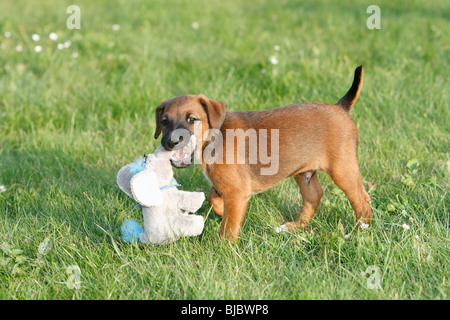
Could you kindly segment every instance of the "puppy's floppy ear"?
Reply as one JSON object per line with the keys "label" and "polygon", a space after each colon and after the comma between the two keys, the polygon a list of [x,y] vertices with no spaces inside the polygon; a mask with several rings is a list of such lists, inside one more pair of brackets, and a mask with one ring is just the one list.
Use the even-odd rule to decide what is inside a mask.
{"label": "puppy's floppy ear", "polygon": [[226,104],[222,102],[212,100],[201,94],[197,97],[207,115],[209,127],[216,129],[220,129],[225,119],[226,113]]}
{"label": "puppy's floppy ear", "polygon": [[154,138],[157,139],[161,133],[161,127],[162,115],[164,111],[166,104],[167,100],[163,100],[161,103],[161,104],[156,110],[156,118],[155,116],[156,122],[156,129],[154,134]]}

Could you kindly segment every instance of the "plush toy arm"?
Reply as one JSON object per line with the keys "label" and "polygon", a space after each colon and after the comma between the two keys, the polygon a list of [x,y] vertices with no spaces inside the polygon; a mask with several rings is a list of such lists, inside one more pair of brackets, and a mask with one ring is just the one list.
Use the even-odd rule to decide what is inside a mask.
{"label": "plush toy arm", "polygon": [[173,227],[178,230],[177,233],[181,236],[197,236],[201,234],[203,230],[204,226],[204,220],[202,216],[185,214],[178,217],[174,222],[175,226]]}
{"label": "plush toy arm", "polygon": [[179,208],[185,211],[193,213],[197,211],[202,205],[205,199],[205,196],[203,192],[194,192],[182,191],[178,191],[179,197]]}

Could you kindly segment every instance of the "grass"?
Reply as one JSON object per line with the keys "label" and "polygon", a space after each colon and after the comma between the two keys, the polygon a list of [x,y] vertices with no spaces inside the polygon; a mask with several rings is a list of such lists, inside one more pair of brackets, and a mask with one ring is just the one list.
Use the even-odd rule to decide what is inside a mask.
{"label": "grass", "polygon": [[[154,1],[149,2],[127,1],[77,1],[81,9],[81,30],[66,29],[68,1],[2,1],[0,8],[0,183],[6,190],[0,194],[0,299],[450,299],[449,260],[449,94],[448,79],[450,11],[447,1],[377,1],[381,11],[381,30],[369,30],[366,26],[368,1],[301,1]],[[318,214],[309,229],[298,233],[275,234],[275,227],[296,216],[302,203],[298,188],[288,179],[271,190],[252,198],[240,240],[235,246],[216,238],[220,221],[205,204],[200,211],[206,218],[204,234],[163,246],[129,245],[120,240],[120,227],[125,218],[142,219],[140,210],[116,187],[115,176],[121,166],[154,149],[154,110],[162,99],[188,93],[200,93],[227,103],[229,111],[267,109],[302,101],[336,102],[350,87],[354,68],[363,63],[366,73],[364,88],[352,113],[361,135],[359,157],[363,180],[372,198],[374,221],[372,228],[355,234],[355,218],[347,199],[325,174],[319,176],[325,192]],[[183,189],[209,192],[209,187],[198,166],[174,172]],[[369,265],[380,269],[380,289],[369,289]],[[71,39],[71,48],[57,50],[57,44]],[[68,288],[78,274],[81,288]],[[48,39],[49,32],[56,32],[60,37],[55,43]],[[42,35],[38,43],[30,39],[33,33]],[[269,63],[270,56],[278,57],[278,65]],[[79,274],[70,271],[69,266],[78,266]],[[39,54],[34,51],[36,44],[44,48]],[[112,31],[112,24],[120,24],[120,30]],[[52,244],[44,251],[45,238]],[[198,21],[198,30],[190,25]]]}

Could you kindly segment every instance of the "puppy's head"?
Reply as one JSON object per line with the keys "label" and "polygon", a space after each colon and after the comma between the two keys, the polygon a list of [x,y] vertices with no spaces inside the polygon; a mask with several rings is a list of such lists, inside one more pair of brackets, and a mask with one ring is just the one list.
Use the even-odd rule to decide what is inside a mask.
{"label": "puppy's head", "polygon": [[198,142],[203,140],[205,132],[210,129],[220,129],[225,119],[226,111],[226,105],[222,102],[212,100],[203,95],[184,95],[175,98],[164,100],[156,110],[156,128],[154,136],[156,140],[162,132],[161,144],[167,151],[172,151],[171,160],[172,165],[179,168],[184,168],[191,164],[193,160],[196,146],[201,153],[202,146],[198,146]]}

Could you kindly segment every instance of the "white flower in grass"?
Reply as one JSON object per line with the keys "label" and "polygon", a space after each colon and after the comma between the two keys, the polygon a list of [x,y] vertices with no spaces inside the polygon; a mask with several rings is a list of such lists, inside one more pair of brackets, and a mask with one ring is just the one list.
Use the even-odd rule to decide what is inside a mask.
{"label": "white flower in grass", "polygon": [[10,38],[11,36],[11,32],[7,31],[4,33],[4,37],[6,38]]}
{"label": "white flower in grass", "polygon": [[288,229],[286,225],[280,225],[282,226],[278,226],[276,229],[276,233],[285,232],[283,231],[288,231]]}
{"label": "white flower in grass", "polygon": [[38,45],[34,47],[34,51],[38,53],[40,53],[42,50],[43,49],[42,46]]}
{"label": "white flower in grass", "polygon": [[53,41],[56,41],[58,39],[58,35],[54,32],[53,32],[49,34],[49,39]]}
{"label": "white flower in grass", "polygon": [[57,46],[58,49],[60,50],[64,49],[64,44],[63,43],[59,43]]}
{"label": "white flower in grass", "polygon": [[348,234],[343,236],[345,237],[343,238],[348,239],[350,236],[350,234]]}
{"label": "white flower in grass", "polygon": [[2,193],[6,191],[6,189],[4,185],[0,185],[0,192]]}
{"label": "white flower in grass", "polygon": [[407,214],[406,210],[402,210],[401,213],[405,218],[407,215]]}
{"label": "white flower in grass", "polygon": [[408,230],[410,229],[410,226],[406,224],[403,224],[402,227],[403,229]]}
{"label": "white flower in grass", "polygon": [[36,34],[34,34],[31,36],[32,40],[36,42],[40,40],[40,35]]}
{"label": "white flower in grass", "polygon": [[78,58],[79,54],[76,52],[75,51],[72,55],[73,58]]}
{"label": "white flower in grass", "polygon": [[64,42],[63,45],[64,48],[69,48],[71,46],[72,42],[69,40],[68,40]]}
{"label": "white flower in grass", "polygon": [[362,223],[360,226],[361,229],[367,229],[369,226],[369,224]]}
{"label": "white flower in grass", "polygon": [[199,29],[200,25],[199,26],[199,22],[196,21],[192,23],[191,26],[193,29]]}
{"label": "white flower in grass", "polygon": [[16,47],[16,51],[18,52],[22,52],[23,51],[23,47],[21,45],[17,45]]}
{"label": "white flower in grass", "polygon": [[280,50],[280,46],[279,45],[275,45],[274,48],[275,51],[279,51]]}
{"label": "white flower in grass", "polygon": [[113,24],[112,26],[112,30],[115,31],[119,31],[120,29],[120,25],[118,24]]}
{"label": "white flower in grass", "polygon": [[271,56],[269,59],[270,63],[271,63],[275,65],[277,65],[279,62],[276,56]]}

